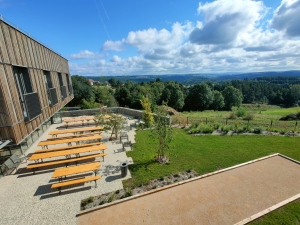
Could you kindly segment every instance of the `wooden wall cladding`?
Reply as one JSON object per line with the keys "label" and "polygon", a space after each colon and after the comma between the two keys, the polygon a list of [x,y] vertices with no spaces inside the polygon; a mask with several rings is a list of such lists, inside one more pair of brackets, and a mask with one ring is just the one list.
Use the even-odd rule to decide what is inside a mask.
{"label": "wooden wall cladding", "polygon": [[[1,106],[0,111],[0,139],[13,139],[15,143],[18,143],[36,129],[72,99],[74,95],[68,96],[62,102],[57,72],[61,73],[63,78],[63,85],[67,86],[67,83],[65,74],[70,75],[68,61],[59,55],[3,21],[0,19],[0,102]],[[20,94],[17,88],[16,82],[14,78],[13,71],[14,66],[26,67],[28,70],[33,91],[38,93],[42,111],[40,115],[31,121],[25,122],[20,100]],[[43,70],[50,71],[53,87],[55,87],[58,95],[58,104],[51,107],[49,106],[47,90],[44,78],[44,74]],[[71,79],[69,79],[70,85],[71,83]]]}

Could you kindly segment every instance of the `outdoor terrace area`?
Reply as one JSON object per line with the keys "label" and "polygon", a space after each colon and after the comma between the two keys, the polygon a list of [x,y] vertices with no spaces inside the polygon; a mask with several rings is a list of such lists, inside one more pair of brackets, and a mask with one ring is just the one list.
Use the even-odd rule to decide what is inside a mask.
{"label": "outdoor terrace area", "polygon": [[[124,162],[133,163],[131,158],[127,157],[120,140],[108,141],[111,131],[98,131],[99,127],[93,130],[97,139],[90,139],[91,136],[80,134],[85,129],[89,129],[96,126],[92,122],[87,126],[81,123],[74,126],[75,123],[70,122],[66,128],[66,123],[54,124],[50,125],[46,131],[40,136],[26,152],[27,161],[23,161],[11,174],[0,179],[0,201],[2,206],[0,213],[1,220],[0,224],[76,224],[77,219],[76,215],[80,210],[80,201],[91,196],[100,195],[109,192],[123,189],[122,180],[131,177],[129,170],[126,177],[121,177],[120,163]],[[97,146],[82,147],[81,149],[89,149],[92,151],[81,151],[76,149],[81,158],[95,154],[100,155],[104,153],[105,157],[99,157],[87,159],[81,162],[81,160],[76,167],[75,162],[70,162],[67,168],[72,168],[90,164],[96,161],[101,166],[90,170],[79,172],[67,177],[67,179],[62,178],[63,182],[70,179],[79,179],[83,177],[93,177],[96,169],[96,175],[102,177],[96,181],[98,183],[96,188],[94,181],[62,187],[60,194],[58,188],[50,188],[55,183],[59,183],[60,175],[56,178],[53,178],[55,171],[66,168],[64,164],[57,164],[35,169],[35,170],[27,168],[29,164],[34,165],[35,161],[41,163],[56,160],[66,160],[65,153],[58,153],[72,150],[51,151],[55,149],[63,147],[75,150],[76,145],[73,141],[72,146],[68,146],[68,141],[60,143],[64,138],[60,139],[59,137],[66,136],[74,136],[74,134],[62,132],[71,129],[78,129],[81,131],[75,134],[75,136],[83,135],[80,144],[85,144],[93,142],[103,142]],[[129,140],[134,143],[135,128],[130,128],[130,124],[136,121],[131,118],[127,119],[124,128]],[[59,141],[54,145],[43,145],[47,139],[50,141]],[[44,155],[46,154],[55,154],[43,160],[39,155]],[[90,148],[104,146],[104,148],[98,148],[96,152]],[[75,119],[69,117],[62,120],[70,119]],[[50,135],[51,132],[57,133],[54,135]],[[72,154],[71,159],[75,158]],[[79,141],[75,138],[74,141]]]}

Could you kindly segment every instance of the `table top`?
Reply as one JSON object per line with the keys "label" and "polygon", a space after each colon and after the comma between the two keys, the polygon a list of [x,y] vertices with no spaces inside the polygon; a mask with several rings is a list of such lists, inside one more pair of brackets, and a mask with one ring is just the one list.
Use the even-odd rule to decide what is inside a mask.
{"label": "table top", "polygon": [[49,135],[54,135],[68,133],[74,133],[88,131],[94,131],[101,130],[104,128],[100,126],[96,127],[92,127],[78,128],[74,129],[58,130],[49,132]]}
{"label": "table top", "polygon": [[104,150],[107,148],[106,144],[102,144],[102,145],[87,147],[81,148],[77,148],[68,150],[54,151],[42,153],[38,153],[32,154],[32,155],[28,160],[32,161],[34,160],[38,160],[48,158],[58,157],[63,156],[74,154],[86,153],[87,152]]}
{"label": "table top", "polygon": [[101,162],[93,162],[95,163],[90,163],[77,166],[73,166],[65,168],[60,168],[55,170],[52,176],[52,178],[56,178],[65,176],[70,175],[86,172],[90,171],[94,171],[99,169],[101,164],[99,163]]}
{"label": "table top", "polygon": [[92,120],[96,117],[77,117],[79,118],[69,119],[64,120],[64,122],[74,122],[88,120]]}
{"label": "table top", "polygon": [[85,141],[87,140],[102,139],[102,135],[95,135],[93,136],[82,137],[76,138],[63,139],[52,141],[42,141],[37,145],[40,146],[45,146],[59,144],[74,142]]}

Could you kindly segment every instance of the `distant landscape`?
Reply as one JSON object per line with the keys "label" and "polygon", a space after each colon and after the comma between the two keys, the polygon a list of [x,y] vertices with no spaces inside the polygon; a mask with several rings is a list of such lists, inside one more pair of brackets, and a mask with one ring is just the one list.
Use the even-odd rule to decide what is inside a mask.
{"label": "distant landscape", "polygon": [[300,70],[293,70],[289,71],[273,71],[263,72],[241,73],[214,73],[208,74],[210,73],[188,74],[177,74],[155,75],[135,75],[125,76],[127,75],[121,76],[83,76],[88,79],[92,79],[96,81],[106,81],[111,78],[114,78],[123,82],[127,80],[134,82],[145,82],[154,81],[158,78],[165,82],[168,81],[176,81],[186,85],[194,84],[199,83],[205,81],[217,81],[221,82],[224,81],[235,80],[254,79],[260,77],[276,77],[289,76],[300,77]]}

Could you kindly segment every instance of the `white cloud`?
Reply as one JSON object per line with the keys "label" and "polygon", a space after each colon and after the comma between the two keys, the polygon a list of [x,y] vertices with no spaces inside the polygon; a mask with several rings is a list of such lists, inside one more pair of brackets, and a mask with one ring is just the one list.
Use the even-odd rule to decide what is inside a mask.
{"label": "white cloud", "polygon": [[109,50],[118,51],[118,52],[123,51],[125,50],[125,46],[124,39],[121,41],[106,41],[102,47],[101,49],[105,51]]}
{"label": "white cloud", "polygon": [[100,58],[104,58],[108,56],[110,54],[106,53],[102,54],[96,53],[86,50],[84,50],[80,51],[81,52],[75,54],[71,54],[70,57],[72,59],[85,59]]}
{"label": "white cloud", "polygon": [[270,24],[271,28],[273,28],[277,30],[285,32],[288,36],[293,37],[300,37],[300,28],[299,24],[300,20],[300,0],[283,0],[280,5],[276,10],[274,16],[271,21]]}
{"label": "white cloud", "polygon": [[[266,13],[269,9],[265,7],[261,1],[242,0],[234,1],[219,0],[199,5],[198,12],[200,16],[198,21],[181,23],[175,22],[170,30],[164,29],[158,30],[154,28],[136,31],[130,31],[127,36],[120,40],[114,41],[107,41],[102,45],[102,50],[124,51],[129,46],[137,51],[135,55],[125,56],[126,52],[121,55],[115,54],[109,59],[82,64],[70,63],[70,69],[73,74],[91,74],[118,75],[157,74],[216,72],[234,71],[238,72],[255,71],[300,69],[300,55],[299,51],[300,45],[300,39],[290,38],[285,34],[292,36],[297,30],[293,23],[286,23],[297,17],[292,9],[298,1],[283,1],[274,13],[270,26],[266,26]],[[278,22],[280,17],[285,23]],[[293,28],[295,32],[289,32]]]}
{"label": "white cloud", "polygon": [[122,61],[120,57],[116,55],[114,55],[110,60],[110,62],[121,62]]}
{"label": "white cloud", "polygon": [[199,3],[198,14],[203,15],[204,19],[204,23],[202,28],[196,27],[192,32],[189,37],[191,42],[194,43],[206,45],[207,44],[227,44],[233,42],[241,32],[253,30],[257,23],[267,11],[262,2],[248,0],[238,1],[218,0],[213,2],[203,4]]}

